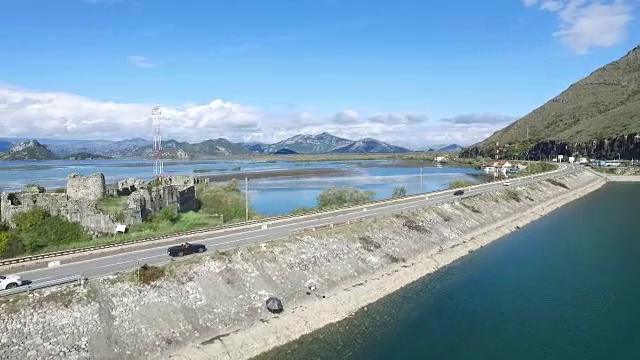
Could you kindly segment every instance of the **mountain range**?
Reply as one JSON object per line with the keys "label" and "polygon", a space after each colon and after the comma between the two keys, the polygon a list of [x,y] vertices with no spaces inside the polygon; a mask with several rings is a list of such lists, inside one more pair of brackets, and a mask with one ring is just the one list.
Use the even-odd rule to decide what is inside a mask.
{"label": "mountain range", "polygon": [[640,45],[619,59],[601,67],[582,79],[571,85],[564,91],[527,115],[503,129],[496,132],[488,138],[461,151],[460,157],[493,156],[497,150],[507,157],[512,156],[535,159],[553,157],[557,155],[571,156],[579,155],[604,159],[621,158],[630,159],[640,157]]}
{"label": "mountain range", "polygon": [[[334,153],[338,154],[375,153],[407,153],[413,151],[406,148],[390,144],[370,138],[358,140],[351,140],[335,136],[325,132],[317,135],[297,135],[282,141],[272,144],[256,143],[235,143],[223,138],[211,139],[196,143],[182,142],[170,139],[162,142],[164,158],[188,159],[201,157],[264,154],[321,154]],[[0,140],[0,145],[6,150],[1,150],[0,158],[17,160],[22,159],[87,158],[109,157],[114,158],[149,158],[154,156],[153,144],[149,140],[138,138],[133,138],[120,141],[60,140],[28,140],[20,142],[10,142],[6,139]],[[445,151],[455,151],[460,147],[455,144],[447,146]],[[9,150],[12,146],[22,149],[18,151]]]}

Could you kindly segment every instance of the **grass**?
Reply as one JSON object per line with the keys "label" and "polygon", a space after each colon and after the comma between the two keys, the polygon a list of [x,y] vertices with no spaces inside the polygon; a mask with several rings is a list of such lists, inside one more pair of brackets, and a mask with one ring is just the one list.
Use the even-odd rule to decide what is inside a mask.
{"label": "grass", "polygon": [[99,211],[105,214],[115,214],[122,211],[126,210],[127,206],[126,202],[128,197],[122,196],[113,196],[109,195],[104,197],[97,201],[96,206]]}
{"label": "grass", "polygon": [[464,180],[453,180],[449,185],[449,189],[455,189],[468,187],[474,185],[472,182]]}
{"label": "grass", "polygon": [[439,216],[440,218],[446,222],[448,222],[452,221],[452,217],[447,214],[442,210],[437,208],[433,208],[433,212]]}

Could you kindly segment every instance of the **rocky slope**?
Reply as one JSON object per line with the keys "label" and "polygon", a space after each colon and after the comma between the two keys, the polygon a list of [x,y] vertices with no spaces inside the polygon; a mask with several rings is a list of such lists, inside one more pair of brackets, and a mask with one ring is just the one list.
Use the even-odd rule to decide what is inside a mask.
{"label": "rocky slope", "polygon": [[558,155],[584,155],[597,158],[640,158],[640,45],[620,59],[598,69],[583,79],[573,84],[566,90],[526,116],[494,134],[482,142],[461,151],[462,157],[490,156],[494,154],[494,147],[497,142],[506,147],[505,154],[509,157],[513,155],[535,159]]}
{"label": "rocky slope", "polygon": [[[599,177],[587,171],[558,178],[559,184],[543,181],[536,185],[510,188],[456,202],[325,231],[308,232],[284,239],[193,259],[182,266],[173,266],[164,281],[147,285],[139,285],[131,275],[90,281],[85,287],[76,287],[32,295],[12,301],[0,301],[0,359],[74,359],[117,360],[167,359],[169,353],[182,352],[181,345],[197,342],[203,345],[224,341],[239,329],[276,320],[263,309],[265,299],[274,294],[284,300],[286,317],[301,303],[314,300],[306,292],[306,284],[311,279],[317,286],[317,295],[328,294],[327,299],[317,299],[323,302],[332,301],[331,294],[342,289],[350,290],[346,284],[366,275],[372,275],[394,266],[412,267],[417,254],[436,257],[448,249],[465,249],[466,238],[479,231],[495,231],[494,225],[498,222],[591,184]],[[249,338],[243,346],[250,349],[264,339]],[[242,358],[236,353],[227,353],[228,358]],[[206,359],[219,358],[210,353]],[[271,337],[271,333],[263,333],[263,337]]]}
{"label": "rocky slope", "polygon": [[35,140],[29,140],[31,141],[22,142],[15,144],[10,148],[8,152],[0,153],[0,160],[52,160],[58,157],[44,145]]}

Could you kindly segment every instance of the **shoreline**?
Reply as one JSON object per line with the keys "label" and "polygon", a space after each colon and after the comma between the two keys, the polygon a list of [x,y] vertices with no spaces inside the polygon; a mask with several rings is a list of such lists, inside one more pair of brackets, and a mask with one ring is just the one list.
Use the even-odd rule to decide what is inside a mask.
{"label": "shoreline", "polygon": [[[347,281],[325,293],[326,298],[308,298],[292,308],[287,308],[283,315],[271,317],[268,322],[258,321],[247,327],[229,332],[212,341],[205,341],[195,346],[184,347],[175,351],[169,358],[177,360],[244,359],[251,359],[274,348],[284,345],[318,329],[351,316],[357,311],[459,259],[479,248],[489,244],[569,203],[602,187],[606,182],[604,178],[598,178],[593,182],[535,206],[524,212],[503,219],[487,227],[462,235],[462,239],[446,249],[433,253],[426,252],[409,259],[407,263],[388,266],[374,273]],[[309,319],[315,320],[310,324]],[[267,338],[264,334],[271,334]]]}
{"label": "shoreline", "polygon": [[601,174],[607,182],[639,182],[640,180],[640,175],[613,175]]}

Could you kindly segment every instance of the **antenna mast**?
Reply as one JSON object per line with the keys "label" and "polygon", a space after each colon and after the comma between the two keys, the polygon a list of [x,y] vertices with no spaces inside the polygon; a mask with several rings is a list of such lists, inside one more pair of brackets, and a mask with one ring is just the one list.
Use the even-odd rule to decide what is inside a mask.
{"label": "antenna mast", "polygon": [[153,169],[154,173],[154,178],[163,178],[163,163],[162,148],[161,125],[160,123],[161,119],[162,113],[159,107],[155,106],[151,111],[153,123],[153,149],[155,153],[155,160]]}

